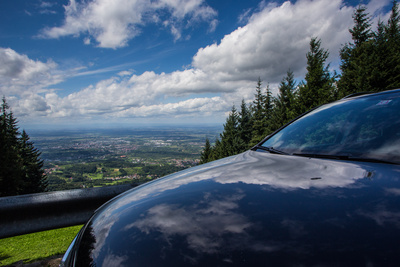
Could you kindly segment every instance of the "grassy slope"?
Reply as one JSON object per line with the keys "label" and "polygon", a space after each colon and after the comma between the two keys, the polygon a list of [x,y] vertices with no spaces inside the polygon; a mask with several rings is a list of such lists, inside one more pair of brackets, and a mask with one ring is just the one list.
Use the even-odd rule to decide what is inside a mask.
{"label": "grassy slope", "polygon": [[58,254],[63,254],[67,249],[69,245],[82,226],[74,226],[65,228],[41,232],[19,236],[2,239],[0,241],[0,266],[9,265],[21,261],[25,263],[32,262]]}

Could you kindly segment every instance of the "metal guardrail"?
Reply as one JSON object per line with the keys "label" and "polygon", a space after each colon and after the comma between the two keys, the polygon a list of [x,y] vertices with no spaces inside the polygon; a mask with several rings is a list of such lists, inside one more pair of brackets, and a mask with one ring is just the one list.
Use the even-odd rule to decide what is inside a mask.
{"label": "metal guardrail", "polygon": [[111,186],[96,188],[81,189],[51,192],[5,197],[0,197],[0,238],[10,237],[30,233],[76,225],[83,224],[88,220],[95,210],[107,201],[125,191],[135,186],[127,183],[126,185]]}

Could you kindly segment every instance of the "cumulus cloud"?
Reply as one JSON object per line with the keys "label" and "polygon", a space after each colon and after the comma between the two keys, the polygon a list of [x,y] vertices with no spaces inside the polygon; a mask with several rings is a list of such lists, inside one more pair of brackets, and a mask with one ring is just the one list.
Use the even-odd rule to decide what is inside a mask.
{"label": "cumulus cloud", "polygon": [[164,117],[168,117],[173,116],[178,117],[197,116],[199,113],[203,116],[211,116],[218,113],[222,114],[229,108],[231,104],[226,102],[225,100],[220,97],[214,97],[210,98],[195,98],[177,102],[178,103],[170,103],[153,105],[134,107],[124,110],[120,112],[116,113],[116,116],[123,117],[129,117],[133,116],[138,117],[149,117],[153,116]]}
{"label": "cumulus cloud", "polygon": [[58,65],[52,61],[45,62],[37,61],[28,58],[28,56],[20,54],[9,48],[0,48],[0,94],[5,95],[24,95],[29,87],[29,93],[37,93],[43,91],[43,88],[50,85],[58,83],[62,80],[62,77],[52,72]]}
{"label": "cumulus cloud", "polygon": [[[255,80],[259,77],[266,77],[269,82],[276,83],[280,81],[283,75],[289,68],[298,75],[304,73],[306,60],[305,55],[309,48],[310,38],[316,36],[322,39],[323,46],[331,52],[332,58],[336,58],[341,45],[350,39],[348,30],[352,23],[352,14],[355,8],[343,6],[341,0],[323,0],[319,1],[301,0],[293,4],[288,1],[279,6],[269,4],[260,11],[254,14],[248,19],[248,24],[240,28],[223,38],[219,44],[215,43],[199,50],[193,59],[193,64],[196,68],[205,69],[210,73],[215,73],[227,79],[248,80]],[[243,15],[248,17],[248,12]]]}
{"label": "cumulus cloud", "polygon": [[[311,37],[319,36],[328,49],[336,55],[342,44],[349,40],[350,36],[348,30],[352,23],[352,15],[354,8],[343,6],[342,0],[324,0],[318,1],[302,0],[294,4],[286,2],[279,6],[275,5],[266,5],[259,11],[251,15],[246,25],[225,36],[220,43],[201,48],[193,58],[192,67],[186,70],[157,74],[151,71],[138,75],[133,75],[129,78],[114,78],[106,80],[71,95],[62,101],[71,103],[71,108],[79,107],[82,112],[93,114],[102,114],[105,110],[114,111],[116,116],[150,116],[158,114],[178,115],[183,110],[187,114],[200,109],[191,107],[191,101],[181,101],[170,103],[153,103],[160,98],[167,99],[181,97],[194,96],[196,103],[202,102],[204,107],[216,104],[214,100],[225,100],[219,106],[228,110],[232,104],[239,103],[242,98],[248,99],[253,97],[255,82],[259,76],[271,83],[278,83],[289,68],[300,76],[305,71],[306,55]],[[206,104],[204,98],[199,98],[195,95],[206,93],[218,95],[218,98],[209,97]],[[180,12],[176,11],[175,17],[182,17],[195,5],[189,6]],[[156,2],[161,5],[166,3]]]}
{"label": "cumulus cloud", "polygon": [[181,38],[183,27],[191,26],[199,22],[210,22],[210,28],[214,30],[216,24],[215,19],[217,12],[213,9],[204,3],[204,0],[159,0],[155,1],[147,0],[98,0],[78,2],[74,0],[70,0],[69,4],[65,7],[65,19],[62,26],[44,29],[40,36],[47,38],[57,38],[70,35],[75,36],[82,34],[89,36],[84,39],[85,44],[90,44],[90,37],[96,40],[99,47],[110,48],[117,48],[126,46],[129,40],[139,35],[143,26],[149,23],[160,23],[169,28],[176,40]]}
{"label": "cumulus cloud", "polygon": [[196,92],[212,92],[216,93],[225,91],[228,92],[233,83],[222,84],[217,87],[213,86],[217,83],[212,80],[206,83],[207,77],[197,73],[192,70],[167,74],[157,74],[153,72],[146,72],[141,75],[114,77],[100,82],[93,86],[88,87],[78,92],[71,94],[64,98],[60,98],[54,93],[50,93],[46,95],[48,105],[51,107],[53,116],[61,117],[66,116],[91,115],[100,115],[105,114],[112,117],[149,117],[172,116],[186,116],[202,114],[202,116],[209,116],[214,112],[224,113],[233,104],[220,97],[196,97],[181,101],[174,102],[158,103],[157,99],[162,98],[170,98],[196,95]]}
{"label": "cumulus cloud", "polygon": [[[302,80],[306,70],[306,55],[311,37],[321,38],[323,48],[329,50],[331,56],[327,62],[338,60],[341,46],[352,39],[348,31],[353,25],[352,15],[355,7],[348,6],[341,0],[299,0],[294,3],[287,1],[280,5],[262,2],[256,10],[246,10],[238,19],[246,24],[227,35],[219,42],[199,49],[193,57],[191,65],[184,70],[179,70],[168,73],[149,71],[139,74],[121,69],[118,75],[89,86],[82,90],[60,98],[55,91],[49,91],[17,105],[23,114],[29,114],[29,108],[33,108],[39,113],[54,117],[95,116],[143,118],[166,116],[176,117],[187,116],[219,116],[222,121],[233,104],[240,104],[241,99],[250,100],[254,97],[255,84],[259,76],[270,84],[273,92],[277,91],[276,84],[279,83],[289,68]],[[140,33],[140,26],[150,21],[163,24],[171,30],[176,38],[180,38],[183,28],[199,22],[209,21],[211,29],[216,27],[216,12],[205,4],[203,0],[163,0],[153,1],[103,0],[84,2],[71,1],[65,8],[66,16],[63,26],[46,29],[43,33],[46,37],[57,38],[61,36],[87,34],[85,42],[90,43],[89,38],[93,38],[100,46],[115,48],[126,45],[129,40]],[[28,87],[31,94],[37,94],[40,90],[63,79],[53,72],[57,67],[55,63],[35,61],[10,49],[0,49],[0,56],[0,78],[3,84],[9,85],[12,94],[24,94],[21,85],[32,84]],[[369,2],[368,11],[376,17],[386,17],[381,8],[387,6],[390,0],[373,0]],[[74,75],[86,75],[107,71],[108,70],[82,71]]]}
{"label": "cumulus cloud", "polygon": [[40,113],[40,115],[46,115],[49,108],[49,107],[44,98],[40,96],[35,94],[30,94],[32,95],[28,95],[24,98],[19,101],[18,111],[20,114],[24,114],[27,115],[33,112],[35,112],[37,116],[38,114],[36,113]]}

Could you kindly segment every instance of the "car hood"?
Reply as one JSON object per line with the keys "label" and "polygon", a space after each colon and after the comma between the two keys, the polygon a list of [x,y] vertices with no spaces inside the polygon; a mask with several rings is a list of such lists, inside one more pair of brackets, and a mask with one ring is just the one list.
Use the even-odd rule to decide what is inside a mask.
{"label": "car hood", "polygon": [[367,266],[400,264],[400,181],[400,166],[396,165],[317,159],[249,151],[238,155],[188,169],[151,182],[126,192],[99,208],[78,235],[66,262],[81,266],[91,265],[102,266],[297,266],[309,265],[328,266],[334,265],[347,266]]}

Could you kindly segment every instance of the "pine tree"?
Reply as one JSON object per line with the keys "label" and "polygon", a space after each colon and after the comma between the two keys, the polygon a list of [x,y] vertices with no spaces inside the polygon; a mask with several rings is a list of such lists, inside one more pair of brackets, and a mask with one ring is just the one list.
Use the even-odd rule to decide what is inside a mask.
{"label": "pine tree", "polygon": [[310,42],[310,50],[307,54],[307,71],[304,82],[299,86],[299,112],[302,113],[314,107],[331,101],[336,98],[335,81],[336,75],[331,75],[329,71],[329,64],[325,66],[325,63],[329,55],[328,51],[321,48],[321,40],[313,37]]}
{"label": "pine tree", "polygon": [[371,30],[371,24],[370,20],[371,20],[370,16],[366,12],[366,7],[361,5],[359,5],[357,9],[355,11],[353,15],[353,20],[355,24],[353,28],[348,30],[352,34],[352,39],[354,42],[354,47],[361,47],[361,46],[372,38],[373,34]]}
{"label": "pine tree", "polygon": [[298,115],[295,109],[295,97],[296,83],[294,79],[294,75],[292,71],[288,70],[286,76],[282,80],[279,86],[279,92],[277,96],[274,100],[274,107],[271,120],[273,125],[273,130],[275,130],[282,126]]}
{"label": "pine tree", "polygon": [[48,184],[47,178],[46,180],[43,167],[44,161],[40,158],[41,152],[35,148],[33,142],[30,141],[30,138],[24,129],[21,136],[20,149],[20,154],[22,162],[23,168],[23,186],[20,194],[34,193],[45,192]]}
{"label": "pine tree", "polygon": [[240,150],[239,146],[240,142],[239,140],[238,121],[238,114],[235,106],[233,105],[232,109],[226,120],[222,134],[220,134],[222,149],[222,156],[225,157],[233,155],[238,154]]}
{"label": "pine tree", "polygon": [[386,25],[381,21],[379,21],[377,31],[372,33],[370,26],[370,16],[366,13],[366,8],[362,6],[358,7],[354,14],[353,18],[355,24],[353,29],[349,30],[352,35],[353,43],[346,44],[341,51],[341,67],[342,73],[341,78],[338,82],[340,96],[362,91],[379,91],[396,88],[400,87],[400,19],[397,0],[393,2],[391,15]]}
{"label": "pine tree", "polygon": [[205,163],[225,157],[238,154],[245,151],[250,148],[249,143],[251,139],[252,127],[251,113],[244,100],[242,100],[241,109],[238,113],[234,105],[224,125],[224,129],[220,136],[221,139],[216,139],[214,146],[211,146],[208,138],[206,138],[205,146],[201,154],[200,162],[201,164]]}
{"label": "pine tree", "polygon": [[360,5],[355,11],[353,15],[354,27],[348,31],[352,34],[353,43],[349,43],[344,45],[340,52],[341,62],[340,68],[342,72],[340,80],[338,81],[339,95],[341,97],[354,93],[364,91],[369,91],[373,90],[371,86],[371,81],[374,71],[372,67],[375,61],[374,56],[373,33],[371,29],[371,19],[364,6]]}
{"label": "pine tree", "polygon": [[200,164],[203,164],[209,162],[211,160],[211,156],[212,150],[210,142],[208,138],[206,138],[205,145],[205,146],[202,152],[201,153]]}
{"label": "pine tree", "polygon": [[255,99],[254,99],[251,107],[252,115],[252,119],[251,123],[252,127],[252,138],[249,146],[253,146],[259,142],[261,138],[260,136],[261,136],[264,130],[262,125],[263,123],[264,109],[263,105],[265,101],[264,99],[265,97],[262,92],[262,82],[260,78],[259,78],[257,82],[256,88]]}
{"label": "pine tree", "polygon": [[253,119],[258,121],[262,119],[263,111],[263,104],[265,101],[264,99],[265,97],[262,92],[262,82],[260,78],[259,78],[257,82],[255,98],[253,101],[252,109],[253,115]]}
{"label": "pine tree", "polygon": [[240,144],[239,145],[239,151],[242,152],[250,148],[250,142],[252,138],[252,119],[251,112],[244,100],[245,99],[242,99],[241,108],[239,113],[238,122],[238,132]]}
{"label": "pine tree", "polygon": [[400,87],[400,21],[399,6],[397,1],[395,0],[392,7],[391,15],[385,28],[385,32],[387,37],[387,43],[388,53],[385,64],[386,68],[385,72],[387,75],[386,79],[387,81],[387,85],[385,89],[392,89]]}
{"label": "pine tree", "polygon": [[387,58],[386,58],[389,53],[389,49],[387,41],[386,30],[386,25],[381,21],[379,20],[377,30],[374,34],[373,49],[372,58],[374,58],[371,64],[372,69],[369,81],[371,90],[378,91],[384,90],[387,86],[388,82],[386,77],[389,75],[385,72],[387,67],[386,64]]}
{"label": "pine tree", "polygon": [[217,138],[216,137],[215,145],[211,148],[210,159],[209,161],[213,161],[225,157],[224,148],[222,146],[222,142]]}
{"label": "pine tree", "polygon": [[43,166],[43,162],[40,158],[40,153],[33,145],[25,131],[21,134],[17,125],[17,121],[14,117],[4,97],[1,108],[2,112],[0,116],[0,196],[6,196],[41,192],[45,191],[47,184],[46,177],[42,168]]}
{"label": "pine tree", "polygon": [[263,109],[264,107],[264,119],[265,127],[264,132],[263,134],[265,135],[270,133],[272,129],[271,128],[269,124],[271,119],[272,113],[272,111],[274,107],[274,102],[271,90],[270,91],[269,83],[266,88]]}
{"label": "pine tree", "polygon": [[262,93],[261,86],[262,84],[260,78],[257,83],[255,98],[253,102],[252,111],[252,138],[250,142],[250,146],[254,146],[259,142],[267,135],[272,132],[271,121],[270,121],[272,113],[273,107],[273,98],[268,84],[265,90],[265,94]]}
{"label": "pine tree", "polygon": [[0,119],[1,134],[0,153],[0,196],[17,195],[21,189],[22,185],[22,166],[18,150],[19,143],[18,142],[18,137],[19,133],[16,120],[14,117],[12,112],[9,112],[9,107],[4,97],[3,96],[2,109],[2,113]]}

